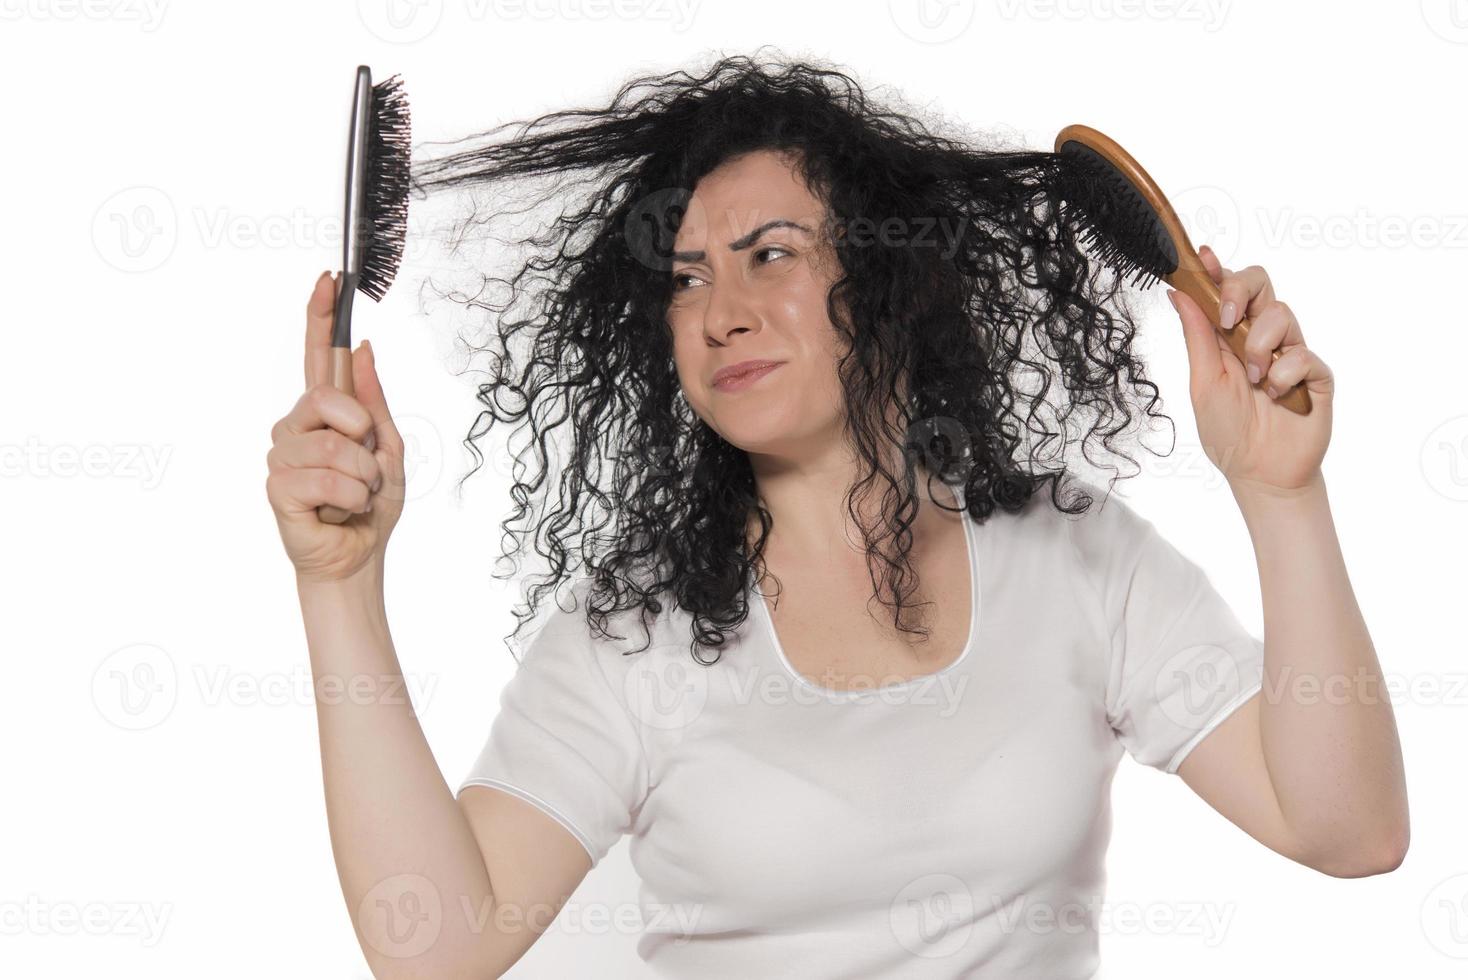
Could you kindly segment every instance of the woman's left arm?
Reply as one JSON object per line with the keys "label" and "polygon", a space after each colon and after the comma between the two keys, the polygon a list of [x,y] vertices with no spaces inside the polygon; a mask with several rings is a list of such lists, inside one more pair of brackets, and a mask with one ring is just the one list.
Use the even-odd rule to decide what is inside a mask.
{"label": "woman's left arm", "polygon": [[[1331,515],[1321,466],[1330,435],[1334,377],[1328,366],[1307,346],[1292,311],[1276,299],[1268,275],[1257,265],[1231,273],[1205,245],[1199,255],[1220,287],[1226,328],[1245,315],[1252,319],[1243,366],[1202,311],[1185,293],[1168,291],[1183,323],[1190,365],[1190,390],[1203,449],[1227,479],[1254,543],[1264,618],[1264,690],[1211,733],[1186,758],[1177,773],[1209,803],[1256,838],[1306,864],[1339,877],[1380,873],[1399,866],[1409,843],[1409,824],[1403,762],[1393,713],[1372,642],[1352,590]],[[1309,388],[1311,413],[1302,417],[1274,402],[1275,397],[1298,382]]]}

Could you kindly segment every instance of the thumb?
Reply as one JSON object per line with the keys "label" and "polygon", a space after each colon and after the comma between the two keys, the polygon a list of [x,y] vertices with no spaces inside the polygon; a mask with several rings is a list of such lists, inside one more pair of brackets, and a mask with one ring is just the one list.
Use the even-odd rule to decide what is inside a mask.
{"label": "thumb", "polygon": [[1190,368],[1190,380],[1195,389],[1211,384],[1224,373],[1218,330],[1192,298],[1182,291],[1169,289],[1168,296],[1181,319]]}
{"label": "thumb", "polygon": [[369,340],[364,340],[353,356],[353,367],[356,398],[368,411],[374,425],[368,449],[390,449],[394,455],[401,455],[401,438],[391,416],[379,378],[375,369],[375,356]]}

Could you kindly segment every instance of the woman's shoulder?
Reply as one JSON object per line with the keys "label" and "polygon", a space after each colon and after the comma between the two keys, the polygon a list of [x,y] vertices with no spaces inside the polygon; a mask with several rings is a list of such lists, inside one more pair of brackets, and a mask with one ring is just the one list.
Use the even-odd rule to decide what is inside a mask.
{"label": "woman's shoulder", "polygon": [[637,603],[624,608],[614,608],[627,602],[613,603],[611,594],[598,595],[593,575],[581,573],[541,600],[548,606],[527,647],[537,645],[543,637],[557,646],[572,644],[598,657],[624,661],[634,659],[637,651],[659,649],[675,643],[681,633],[686,648],[690,616],[669,599],[659,595],[655,611]]}
{"label": "woman's shoulder", "polygon": [[978,525],[983,528],[987,548],[1038,556],[1043,553],[1042,545],[1053,544],[1067,555],[1087,560],[1114,551],[1140,539],[1151,525],[1123,497],[1116,484],[1068,474],[1063,481],[1041,486],[1015,510],[997,508]]}

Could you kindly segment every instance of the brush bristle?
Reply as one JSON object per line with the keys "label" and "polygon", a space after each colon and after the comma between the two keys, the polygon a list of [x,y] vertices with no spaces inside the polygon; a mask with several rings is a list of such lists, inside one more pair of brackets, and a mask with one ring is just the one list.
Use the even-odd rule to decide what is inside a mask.
{"label": "brush bristle", "polygon": [[411,142],[409,105],[399,77],[395,75],[373,86],[368,141],[366,185],[363,210],[367,231],[358,290],[379,302],[392,283],[400,267],[407,230],[407,204],[410,182]]}
{"label": "brush bristle", "polygon": [[1075,140],[1064,142],[1058,153],[1062,164],[1057,169],[1057,189],[1062,200],[1084,230],[1082,244],[1090,248],[1100,260],[1142,288],[1149,287],[1177,269],[1178,258],[1175,246],[1156,212],[1126,176],[1088,146]]}

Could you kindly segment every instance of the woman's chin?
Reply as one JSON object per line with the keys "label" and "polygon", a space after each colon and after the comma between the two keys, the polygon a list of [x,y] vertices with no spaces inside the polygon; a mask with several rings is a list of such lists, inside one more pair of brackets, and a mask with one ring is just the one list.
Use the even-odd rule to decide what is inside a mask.
{"label": "woman's chin", "polygon": [[818,435],[812,427],[810,418],[789,417],[785,414],[755,411],[732,418],[718,418],[714,427],[726,441],[747,453],[770,456],[799,456],[810,452],[812,442]]}

